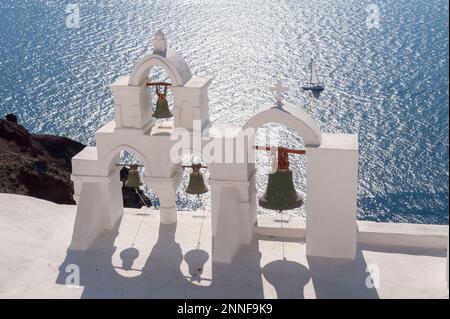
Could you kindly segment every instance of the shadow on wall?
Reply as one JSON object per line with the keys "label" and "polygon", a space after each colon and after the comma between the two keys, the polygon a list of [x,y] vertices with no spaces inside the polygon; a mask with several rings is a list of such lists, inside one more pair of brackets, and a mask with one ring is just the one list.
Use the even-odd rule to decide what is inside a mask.
{"label": "shadow on wall", "polygon": [[370,275],[367,271],[367,265],[364,259],[361,249],[358,249],[356,257],[354,261],[350,260],[335,259],[319,257],[307,257],[310,273],[316,296],[319,299],[379,299],[379,296],[375,288],[367,287],[366,282]]}
{"label": "shadow on wall", "polygon": [[[257,242],[244,248],[245,253],[238,256],[232,264],[225,265],[212,262],[212,273],[213,281],[209,287],[195,285],[193,281],[201,281],[203,266],[209,258],[208,252],[198,249],[192,250],[183,255],[180,245],[175,240],[176,224],[174,225],[160,225],[158,239],[138,276],[132,277],[125,277],[119,274],[112,264],[112,257],[116,249],[114,242],[118,231],[105,232],[93,245],[99,251],[86,252],[69,250],[63,263],[59,268],[59,273],[56,283],[61,284],[66,284],[66,280],[70,274],[66,272],[66,266],[74,264],[80,268],[80,285],[84,287],[82,298],[225,298],[264,298],[262,287],[259,250]],[[133,270],[133,263],[139,254],[138,250],[132,247],[124,250],[119,254],[122,260],[122,269]],[[184,257],[189,267],[190,276],[186,276],[179,270]],[[246,272],[242,273],[242,263],[246,265]]]}
{"label": "shadow on wall", "polygon": [[[200,298],[241,298],[260,299],[264,298],[262,275],[275,288],[278,298],[304,298],[304,288],[311,279],[317,298],[379,298],[376,290],[367,288],[365,284],[368,275],[362,253],[359,251],[355,262],[314,257],[308,257],[309,269],[300,263],[287,260],[276,260],[267,264],[261,270],[260,261],[259,240],[254,240],[251,245],[243,247],[231,264],[212,263],[212,283],[208,286],[201,286],[194,283],[202,281],[203,267],[210,257],[206,251],[196,248],[183,255],[180,245],[175,241],[176,225],[160,225],[158,239],[142,269],[135,272],[137,275],[133,277],[126,277],[119,274],[112,264],[112,257],[116,249],[114,243],[117,231],[106,232],[93,245],[100,250],[91,252],[69,251],[60,269],[56,284],[66,284],[66,280],[70,274],[66,272],[66,266],[73,264],[78,265],[80,272],[80,285],[84,287],[82,298]],[[133,264],[139,254],[137,248],[131,247],[121,251],[122,270],[133,270]],[[184,275],[180,269],[183,258],[189,266],[189,276]]]}
{"label": "shadow on wall", "polygon": [[[368,287],[366,282],[371,279],[370,274],[367,270],[367,266],[361,248],[358,249],[355,260],[340,259],[319,257],[307,256],[307,267],[295,261],[284,259],[274,261],[265,265],[262,270],[264,277],[275,289],[279,299],[294,299],[304,298],[304,288],[311,280],[313,287],[316,299],[380,299],[375,287]],[[296,242],[298,240],[289,240]]]}
{"label": "shadow on wall", "polygon": [[187,252],[184,256],[184,258],[189,267],[189,273],[191,277],[191,279],[190,277],[191,282],[196,281],[200,283],[202,280],[201,274],[202,276],[204,266],[209,259],[209,254],[205,251],[199,248],[197,248]]}
{"label": "shadow on wall", "polygon": [[304,299],[304,287],[310,280],[310,276],[309,269],[299,263],[285,259],[283,260],[276,260],[264,266],[263,271],[264,278],[276,289],[278,299]]}

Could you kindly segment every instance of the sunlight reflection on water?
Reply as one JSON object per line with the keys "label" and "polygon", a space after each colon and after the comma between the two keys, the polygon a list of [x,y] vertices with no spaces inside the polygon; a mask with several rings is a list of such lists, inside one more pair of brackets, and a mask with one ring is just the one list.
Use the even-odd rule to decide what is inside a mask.
{"label": "sunlight reflection on water", "polygon": [[[367,29],[366,22],[368,1],[328,0],[275,1],[204,1],[184,0],[168,1],[80,0],[81,29],[66,29],[65,24],[65,5],[58,1],[24,1],[0,0],[0,112],[16,112],[22,123],[33,132],[64,135],[90,144],[94,143],[94,131],[113,118],[113,108],[109,86],[117,77],[129,73],[135,62],[150,49],[152,36],[156,30],[163,29],[171,46],[184,56],[195,75],[214,78],[209,90],[211,120],[226,124],[241,125],[256,110],[273,98],[268,88],[279,78],[290,87],[285,99],[302,107],[317,121],[324,132],[358,133],[360,145],[359,198],[359,218],[365,220],[432,223],[448,223],[448,4],[445,0],[383,1],[380,5],[380,29]],[[308,77],[307,63],[312,56],[315,60],[321,77],[327,88],[318,101],[300,89]],[[299,192],[304,193],[304,160],[292,157],[292,167],[296,170],[295,179]],[[298,147],[301,139],[288,130],[282,128],[283,146]],[[260,194],[264,191],[267,177],[260,173],[267,159],[258,156],[257,186]],[[182,193],[178,196],[179,209],[190,209],[197,204]],[[304,215],[304,208],[293,212]],[[209,198],[205,195],[204,201],[208,206]]]}

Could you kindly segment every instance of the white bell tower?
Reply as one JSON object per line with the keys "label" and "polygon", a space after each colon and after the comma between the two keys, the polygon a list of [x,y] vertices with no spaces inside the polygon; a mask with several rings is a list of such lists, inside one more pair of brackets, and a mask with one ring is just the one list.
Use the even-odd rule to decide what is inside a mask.
{"label": "white bell tower", "polygon": [[[199,142],[188,147],[187,152],[201,152],[213,145],[220,155],[207,164],[210,174],[212,236],[215,238],[212,257],[215,262],[230,263],[242,245],[248,244],[253,240],[257,221],[257,209],[254,152],[254,142],[257,129],[267,123],[281,123],[296,131],[304,140],[307,160],[306,175],[307,192],[306,215],[306,234],[307,254],[313,256],[354,259],[356,251],[356,212],[358,157],[358,143],[356,134],[323,134],[314,120],[301,107],[282,101],[283,92],[287,90],[280,82],[272,89],[276,94],[276,103],[270,103],[253,114],[242,127],[229,127],[230,135],[222,135],[218,126],[211,125],[209,120],[208,89],[211,79],[193,76],[185,60],[176,52],[168,48],[165,35],[159,30],[153,40],[154,50],[137,62],[130,74],[120,78],[111,85],[114,99],[115,119],[96,131],[96,147],[87,147],[72,159],[73,168],[72,177],[75,187],[74,197],[78,204],[73,236],[70,248],[74,250],[90,250],[101,233],[114,230],[123,213],[122,197],[118,163],[121,151],[131,152],[139,157],[145,169],[144,182],[157,193],[160,201],[160,223],[173,224],[177,222],[176,195],[181,176],[180,163],[171,159],[171,152],[177,140],[174,136],[181,131],[186,132],[189,139],[196,140],[198,123],[202,134]],[[173,120],[164,122],[164,126],[159,125],[152,116],[152,98],[147,87],[150,71],[155,65],[163,68],[169,76],[173,98]],[[226,145],[234,145],[236,153],[243,156],[228,158]]]}

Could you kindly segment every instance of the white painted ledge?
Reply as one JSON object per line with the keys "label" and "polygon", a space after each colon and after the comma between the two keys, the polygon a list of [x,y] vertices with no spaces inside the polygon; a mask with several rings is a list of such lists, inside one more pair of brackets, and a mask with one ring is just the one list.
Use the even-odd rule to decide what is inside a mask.
{"label": "white painted ledge", "polygon": [[255,232],[257,235],[271,237],[288,238],[292,238],[305,239],[306,235],[306,222],[304,218],[293,217],[283,216],[283,222],[279,216],[258,216],[257,221],[257,225],[255,228]]}
{"label": "white painted ledge", "polygon": [[384,223],[376,222],[358,221],[358,243],[365,244],[371,244],[387,246],[393,246],[419,248],[426,248],[447,250],[449,231],[449,225],[431,225],[419,224],[397,223]]}
{"label": "white painted ledge", "polygon": [[[358,229],[357,238],[359,244],[364,244],[391,247],[397,247],[420,248],[446,250],[448,241],[449,231],[449,225],[443,225],[416,224],[402,223],[386,223],[362,221],[358,221],[357,224]],[[304,240],[306,233],[306,222],[304,218],[297,217],[285,218],[288,222],[284,221],[282,229],[279,216],[258,216],[258,222],[255,231],[257,235],[272,237],[300,239]]]}

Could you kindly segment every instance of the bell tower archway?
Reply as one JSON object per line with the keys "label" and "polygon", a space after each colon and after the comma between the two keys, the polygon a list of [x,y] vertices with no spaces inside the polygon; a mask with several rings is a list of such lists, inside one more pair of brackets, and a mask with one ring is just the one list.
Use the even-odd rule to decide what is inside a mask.
{"label": "bell tower archway", "polygon": [[[159,196],[160,206],[159,211],[161,224],[172,224],[177,222],[176,195],[181,176],[172,157],[172,148],[179,144],[174,136],[183,135],[196,143],[194,149],[204,155],[213,150],[215,160],[206,162],[210,175],[212,234],[214,238],[213,261],[230,262],[243,244],[248,244],[254,239],[257,205],[256,196],[254,142],[257,129],[267,123],[280,123],[294,130],[304,141],[307,158],[306,165],[307,226],[306,233],[307,255],[315,256],[354,259],[356,250],[356,215],[358,152],[357,134],[332,134],[322,133],[317,124],[306,112],[299,107],[281,100],[284,89],[280,82],[273,89],[276,94],[276,101],[258,111],[241,127],[229,127],[228,134],[222,135],[219,125],[210,127],[207,89],[211,79],[192,76],[186,61],[176,52],[170,49],[163,33],[159,30],[154,36],[153,51],[138,61],[130,74],[117,79],[111,86],[114,101],[115,119],[106,124],[95,133],[96,146],[86,148],[72,159],[72,178],[78,205],[71,250],[88,250],[94,239],[105,231],[112,231],[123,213],[118,172],[111,167],[117,159],[117,151],[124,148],[132,150],[141,157],[146,168],[144,180]],[[166,126],[155,126],[147,84],[150,70],[155,67],[161,68],[169,75],[173,100],[173,122]],[[226,149],[230,145],[237,153],[227,154]]]}
{"label": "bell tower archway", "polygon": [[[277,84],[277,103],[265,106],[248,119],[235,139],[235,145],[240,144],[236,141],[243,135],[249,135],[249,141],[255,141],[256,130],[267,123],[280,123],[292,129],[304,140],[306,157],[306,195],[308,199],[306,210],[306,247],[308,255],[335,258],[354,259],[356,252],[356,211],[357,189],[358,155],[357,136],[353,134],[330,134],[322,133],[315,121],[301,108],[290,103],[281,102],[280,83]],[[237,177],[235,181],[230,181],[229,176],[233,176],[234,165],[215,164],[217,170],[228,172],[227,176],[216,178],[212,182],[218,194],[212,194],[212,198],[219,198],[218,203],[213,202],[213,230],[218,247],[215,249],[222,252],[226,251],[228,255],[216,252],[216,259],[229,261],[242,244],[248,243],[253,236],[256,220],[257,198],[255,175],[255,156],[253,147],[248,145],[246,161],[239,169],[247,169],[246,180],[242,180],[242,174]],[[236,207],[236,216],[226,207]],[[240,222],[232,224],[229,219],[234,219]],[[221,201],[222,196],[227,200]]]}
{"label": "bell tower archway", "polygon": [[173,128],[184,128],[192,131],[194,121],[200,121],[202,130],[210,126],[209,119],[208,90],[211,80],[207,78],[193,77],[188,64],[181,55],[168,47],[166,37],[162,31],[157,31],[154,37],[153,44],[153,52],[146,55],[135,64],[130,75],[121,77],[113,83],[111,87],[114,99],[116,129],[130,128],[148,131],[155,123],[152,113],[152,98],[147,87],[150,72],[153,67],[160,67],[166,72],[171,81],[170,89],[173,96]]}
{"label": "bell tower archway", "polygon": [[265,124],[276,122],[277,123],[283,124],[292,129],[295,130],[298,135],[303,138],[306,147],[316,147],[320,146],[322,139],[322,134],[318,126],[315,122],[306,112],[290,103],[283,103],[282,107],[274,106],[269,105],[259,110],[242,126],[242,130],[245,131],[252,128],[256,134],[256,130]]}

